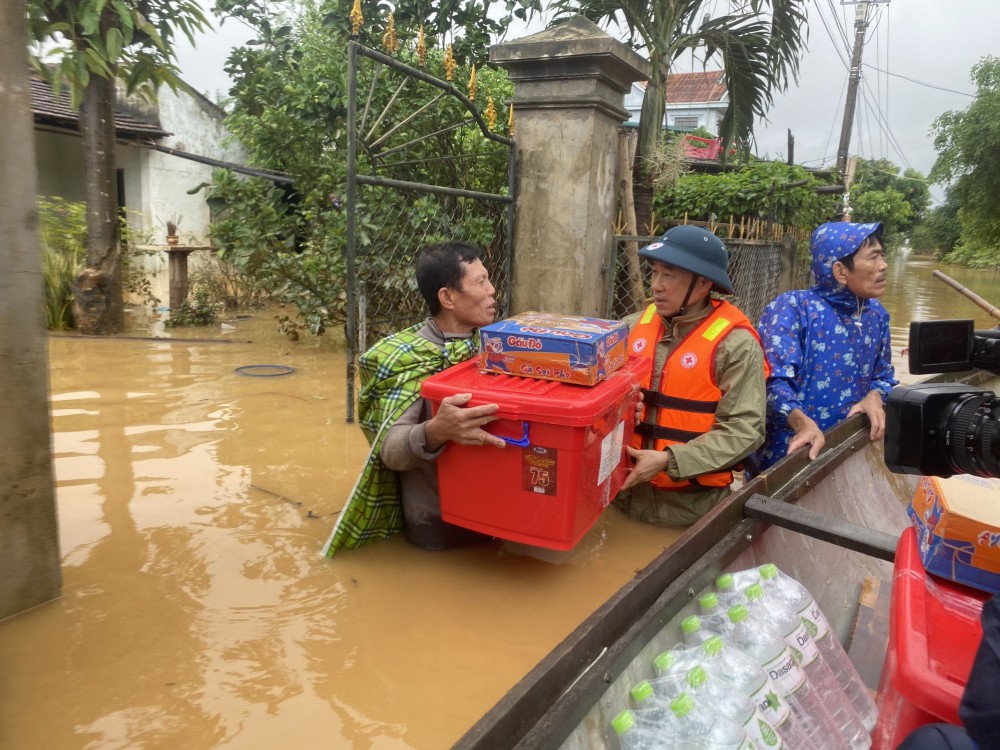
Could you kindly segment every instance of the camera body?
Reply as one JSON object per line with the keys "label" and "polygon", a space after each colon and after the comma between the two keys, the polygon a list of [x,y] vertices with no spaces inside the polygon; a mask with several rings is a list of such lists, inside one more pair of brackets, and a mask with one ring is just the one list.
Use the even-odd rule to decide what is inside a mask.
{"label": "camera body", "polygon": [[[960,474],[1000,478],[1000,400],[992,391],[960,383],[936,383],[895,387],[886,403],[885,463],[892,472],[944,477]],[[909,372],[916,374],[968,371],[978,368],[1000,373],[1000,330],[974,331],[971,319],[954,321],[912,322],[910,328]]]}

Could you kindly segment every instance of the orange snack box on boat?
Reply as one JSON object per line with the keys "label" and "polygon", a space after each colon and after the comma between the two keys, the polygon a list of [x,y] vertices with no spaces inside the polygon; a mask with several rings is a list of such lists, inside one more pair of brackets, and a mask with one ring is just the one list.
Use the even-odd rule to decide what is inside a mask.
{"label": "orange snack box on boat", "polygon": [[1000,593],[1000,480],[966,475],[957,475],[950,477],[921,477],[908,512],[917,535],[919,554],[926,570],[935,575],[991,593]]}

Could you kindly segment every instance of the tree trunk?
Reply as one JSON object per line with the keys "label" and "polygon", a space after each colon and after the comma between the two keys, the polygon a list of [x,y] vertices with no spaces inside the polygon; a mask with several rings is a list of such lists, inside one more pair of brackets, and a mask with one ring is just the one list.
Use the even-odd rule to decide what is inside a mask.
{"label": "tree trunk", "polygon": [[649,235],[653,234],[652,219],[652,198],[653,194],[652,179],[646,164],[647,160],[657,147],[659,141],[662,137],[665,102],[666,77],[655,72],[650,79],[643,101],[640,117],[639,136],[633,172],[633,193],[636,215],[637,228],[640,235]]}
{"label": "tree trunk", "polygon": [[[619,141],[620,201],[626,235],[637,235],[636,213],[633,197],[632,168],[636,144],[634,131],[621,134]],[[638,253],[638,241],[629,241],[624,244],[627,296],[624,306],[626,313],[636,312],[641,309],[645,301],[645,292]]]}
{"label": "tree trunk", "polygon": [[115,134],[114,115],[116,92],[114,79],[91,75],[83,96],[80,112],[80,126],[85,149],[88,242],[86,266],[74,283],[74,313],[78,329],[85,334],[111,334],[123,332],[124,324],[115,155]]}
{"label": "tree trunk", "polygon": [[59,548],[48,407],[47,344],[44,324],[42,264],[38,233],[35,151],[29,97],[26,9],[24,0],[0,3],[0,134],[0,174],[5,175],[0,185],[0,318],[0,389],[4,395],[0,428],[0,568],[0,620],[59,596],[61,582]]}
{"label": "tree trunk", "polygon": [[652,205],[653,189],[647,177],[640,174],[633,178],[632,188],[637,230],[639,235],[648,236],[653,235],[652,222]]}

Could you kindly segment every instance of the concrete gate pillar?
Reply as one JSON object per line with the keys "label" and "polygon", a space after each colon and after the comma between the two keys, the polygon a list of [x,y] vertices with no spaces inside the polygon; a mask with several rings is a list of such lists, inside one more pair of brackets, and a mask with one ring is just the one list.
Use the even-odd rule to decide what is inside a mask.
{"label": "concrete gate pillar", "polygon": [[618,130],[629,115],[623,107],[624,96],[634,81],[647,79],[651,73],[649,62],[580,15],[569,21],[533,35],[491,47],[490,60],[506,69],[515,86],[513,101],[517,166],[511,313],[529,310],[592,316],[604,313],[610,280],[612,228],[616,209]]}

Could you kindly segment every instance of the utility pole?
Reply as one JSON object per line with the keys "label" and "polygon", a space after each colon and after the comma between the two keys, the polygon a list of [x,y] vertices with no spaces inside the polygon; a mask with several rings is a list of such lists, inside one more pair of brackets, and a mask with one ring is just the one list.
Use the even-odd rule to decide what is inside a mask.
{"label": "utility pole", "polygon": [[843,173],[846,167],[850,143],[853,120],[855,115],[858,87],[860,80],[860,69],[865,33],[867,28],[868,2],[860,2],[856,4],[855,38],[850,68],[846,102],[836,164],[838,171]]}

